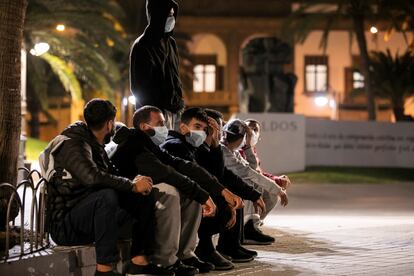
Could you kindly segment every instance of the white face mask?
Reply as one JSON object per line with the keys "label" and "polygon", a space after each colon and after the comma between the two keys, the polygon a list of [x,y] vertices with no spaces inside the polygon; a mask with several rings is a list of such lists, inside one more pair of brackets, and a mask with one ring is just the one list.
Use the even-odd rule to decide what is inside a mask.
{"label": "white face mask", "polygon": [[240,151],[246,144],[246,134],[243,138],[242,142],[241,143],[235,150],[236,151]]}
{"label": "white face mask", "polygon": [[154,136],[152,136],[150,137],[154,144],[159,145],[165,142],[166,139],[168,135],[168,128],[165,126],[156,126],[158,127],[153,127],[153,128],[155,132]]}
{"label": "white face mask", "polygon": [[201,130],[195,130],[197,131],[191,130],[189,136],[186,136],[186,141],[194,147],[196,147],[196,148],[202,145],[206,139],[207,135],[205,131]]}
{"label": "white face mask", "polygon": [[169,16],[166,21],[165,28],[165,33],[169,33],[170,32],[174,29],[175,25],[175,17],[173,16]]}
{"label": "white face mask", "polygon": [[257,132],[253,131],[252,130],[251,142],[251,146],[253,147],[258,143],[259,135]]}

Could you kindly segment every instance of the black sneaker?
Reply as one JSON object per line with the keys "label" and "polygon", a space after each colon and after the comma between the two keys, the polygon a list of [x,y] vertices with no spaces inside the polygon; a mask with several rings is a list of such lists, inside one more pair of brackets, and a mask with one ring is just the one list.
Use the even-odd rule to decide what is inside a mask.
{"label": "black sneaker", "polygon": [[131,262],[130,262],[126,265],[125,274],[126,276],[143,275],[157,275],[168,276],[172,276],[175,274],[172,272],[168,269],[159,265],[152,264],[144,265],[137,265]]}
{"label": "black sneaker", "polygon": [[237,263],[243,263],[252,261],[254,259],[252,255],[247,254],[240,250],[241,249],[235,248],[233,249],[229,248],[223,249],[225,248],[217,248],[217,251],[222,255],[226,255],[231,257],[232,258],[232,262]]}
{"label": "black sneaker", "polygon": [[205,273],[209,272],[215,268],[214,265],[208,262],[202,261],[198,258],[196,257],[192,257],[187,259],[182,260],[182,262],[186,265],[194,267],[198,269],[200,273]]}
{"label": "black sneaker", "polygon": [[258,245],[268,245],[274,242],[275,240],[274,238],[268,235],[263,234],[261,230],[256,228],[252,220],[249,220],[244,227],[244,237],[243,244]]}
{"label": "black sneaker", "polygon": [[173,272],[175,276],[194,276],[194,275],[199,273],[199,271],[197,268],[183,264],[179,259],[175,264],[167,268],[172,272]]}
{"label": "black sneaker", "polygon": [[258,252],[253,250],[250,250],[244,247],[240,246],[239,249],[240,250],[245,253],[250,255],[254,257],[257,257],[258,256]]}
{"label": "black sneaker", "polygon": [[207,262],[213,264],[215,268],[214,270],[230,270],[234,268],[234,264],[221,255],[218,251],[214,250],[213,252],[205,254],[201,252],[196,252],[197,255],[202,261]]}
{"label": "black sneaker", "polygon": [[95,276],[122,276],[122,274],[115,271],[111,271],[105,272],[95,271]]}

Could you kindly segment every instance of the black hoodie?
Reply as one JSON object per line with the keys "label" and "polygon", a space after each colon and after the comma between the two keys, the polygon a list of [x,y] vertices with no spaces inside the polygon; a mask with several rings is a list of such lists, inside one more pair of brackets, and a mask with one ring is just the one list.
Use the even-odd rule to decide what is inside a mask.
{"label": "black hoodie", "polygon": [[148,135],[141,131],[133,128],[121,127],[116,133],[113,141],[119,145],[110,160],[120,169],[120,174],[126,177],[131,178],[138,174],[145,175],[151,177],[154,184],[163,183],[167,183],[177,188],[181,194],[202,204],[206,202],[209,196],[208,192],[201,188],[195,180],[202,178],[200,173],[191,163],[172,156],[167,153],[154,144]]}
{"label": "black hoodie", "polygon": [[184,135],[175,131],[169,131],[169,134],[165,143],[162,144],[161,147],[174,155],[193,162],[206,169],[209,173],[217,178],[220,183],[223,183],[224,187],[220,184],[222,190],[225,186],[232,192],[246,200],[256,201],[261,196],[260,192],[253,187],[244,182],[243,180],[235,175],[224,166],[223,154],[220,147],[212,150],[204,142],[200,147],[196,148],[189,144],[186,140]]}
{"label": "black hoodie", "polygon": [[182,98],[182,86],[179,75],[179,57],[176,42],[172,36],[173,32],[167,33],[164,31],[167,18],[172,7],[174,10],[174,17],[177,18],[178,8],[178,4],[173,0],[147,0],[147,14],[148,24],[143,34],[137,38],[132,47],[130,57],[130,87],[132,92],[136,99],[136,104],[137,108],[146,105],[153,105],[163,110],[167,110],[173,113],[181,111],[184,107],[184,102]]}
{"label": "black hoodie", "polygon": [[[196,165],[199,166],[195,158],[195,154],[198,149],[191,145],[186,141],[185,136],[178,132],[174,131],[169,131],[168,136],[166,140],[160,147],[175,156],[191,162]],[[203,169],[206,173],[206,177],[207,184],[212,195],[219,196],[221,195],[221,193],[225,188],[214,175],[213,175],[204,168]],[[206,145],[202,145],[203,148]]]}

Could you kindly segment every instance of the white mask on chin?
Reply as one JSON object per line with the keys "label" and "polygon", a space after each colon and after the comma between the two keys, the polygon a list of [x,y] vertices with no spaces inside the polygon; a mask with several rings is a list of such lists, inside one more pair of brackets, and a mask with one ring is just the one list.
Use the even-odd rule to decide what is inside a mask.
{"label": "white mask on chin", "polygon": [[251,141],[251,145],[252,147],[256,146],[257,142],[258,144],[259,134],[257,132],[253,131],[252,132]]}

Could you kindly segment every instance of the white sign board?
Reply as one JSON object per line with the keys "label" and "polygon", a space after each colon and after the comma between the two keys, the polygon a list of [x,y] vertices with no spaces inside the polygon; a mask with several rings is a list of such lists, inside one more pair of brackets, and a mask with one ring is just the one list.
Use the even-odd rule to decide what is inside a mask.
{"label": "white sign board", "polygon": [[306,119],[306,166],[340,166],[385,167],[399,167],[414,168],[414,123],[403,123],[360,122],[338,121],[333,121],[317,119]]}
{"label": "white sign board", "polygon": [[239,114],[235,117],[245,120],[244,119],[252,118],[260,122],[262,127],[261,138],[257,146],[258,155],[261,161],[261,167],[266,171],[272,173],[284,173],[298,171],[303,171],[305,167],[305,118],[301,115],[278,113],[249,113],[245,114]]}

